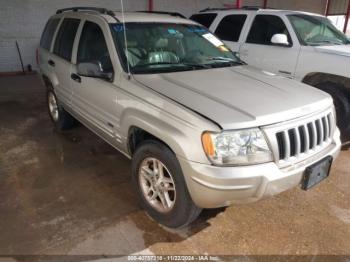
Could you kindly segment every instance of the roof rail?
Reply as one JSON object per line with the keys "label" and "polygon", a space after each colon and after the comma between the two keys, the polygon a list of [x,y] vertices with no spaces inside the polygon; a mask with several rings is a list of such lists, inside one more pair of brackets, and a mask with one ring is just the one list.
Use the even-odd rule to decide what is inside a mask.
{"label": "roof rail", "polygon": [[214,8],[209,8],[209,7],[198,12],[216,11],[234,10],[254,10],[256,11],[264,8],[257,6],[242,6],[241,8],[237,8],[231,7],[233,8],[228,7]]}
{"label": "roof rail", "polygon": [[176,12],[172,12],[158,11],[138,11],[136,12],[144,13],[159,14],[161,14],[173,16],[188,19],[185,16],[180,13]]}
{"label": "roof rail", "polygon": [[69,7],[71,8],[66,8],[57,10],[56,13],[57,14],[59,14],[65,12],[71,11],[75,12],[82,11],[94,11],[98,12],[102,14],[106,14],[109,15],[114,16],[114,15],[113,11],[109,10],[105,8],[95,7]]}

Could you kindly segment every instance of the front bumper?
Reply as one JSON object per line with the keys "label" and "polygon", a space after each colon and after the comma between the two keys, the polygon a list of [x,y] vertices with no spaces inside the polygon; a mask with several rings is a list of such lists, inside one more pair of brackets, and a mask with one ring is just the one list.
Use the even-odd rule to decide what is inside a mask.
{"label": "front bumper", "polygon": [[339,129],[334,132],[333,142],[327,148],[303,161],[282,169],[273,162],[263,164],[248,166],[226,167],[221,167],[198,163],[179,158],[179,161],[183,171],[189,192],[195,204],[202,208],[215,208],[230,205],[234,203],[245,203],[254,202],[267,197],[275,195],[292,188],[300,184],[304,172],[307,167],[328,156],[335,158],[338,156],[341,146]]}

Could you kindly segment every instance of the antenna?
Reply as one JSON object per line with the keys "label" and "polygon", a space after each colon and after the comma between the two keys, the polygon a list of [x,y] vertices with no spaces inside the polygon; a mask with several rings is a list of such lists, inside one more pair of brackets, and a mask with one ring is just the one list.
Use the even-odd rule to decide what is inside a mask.
{"label": "antenna", "polygon": [[130,80],[131,76],[129,61],[129,56],[127,40],[126,29],[125,23],[124,10],[123,0],[121,0],[122,17],[122,21],[124,29],[124,37],[125,45],[126,53],[125,51],[127,62],[128,79]]}

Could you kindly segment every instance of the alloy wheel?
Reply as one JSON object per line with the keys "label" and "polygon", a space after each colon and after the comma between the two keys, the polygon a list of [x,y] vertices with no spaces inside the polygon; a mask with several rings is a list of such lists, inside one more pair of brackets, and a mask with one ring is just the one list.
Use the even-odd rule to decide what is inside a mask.
{"label": "alloy wheel", "polygon": [[155,158],[147,158],[142,161],[139,170],[139,181],[140,185],[143,195],[150,205],[158,211],[164,213],[169,212],[174,206],[176,199],[176,191],[175,184],[173,178],[171,174],[164,164],[159,160]]}

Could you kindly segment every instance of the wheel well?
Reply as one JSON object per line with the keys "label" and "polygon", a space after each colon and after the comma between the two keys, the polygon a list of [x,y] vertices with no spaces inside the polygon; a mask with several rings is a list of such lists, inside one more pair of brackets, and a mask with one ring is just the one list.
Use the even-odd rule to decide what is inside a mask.
{"label": "wheel well", "polygon": [[350,101],[350,78],[345,77],[337,75],[330,74],[324,73],[311,73],[307,75],[306,75],[302,81],[304,83],[312,86],[317,87],[317,85],[321,83],[330,82],[338,86],[339,90],[343,92]]}
{"label": "wheel well", "polygon": [[53,86],[51,81],[46,75],[42,75],[42,77],[45,87],[50,88],[54,87]]}
{"label": "wheel well", "polygon": [[146,140],[154,140],[160,142],[166,146],[172,151],[173,151],[166,143],[157,137],[148,132],[141,128],[133,126],[129,129],[128,140],[128,149],[130,153],[131,157],[132,156],[137,148],[141,143],[142,142]]}

